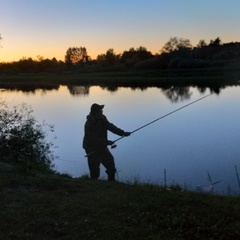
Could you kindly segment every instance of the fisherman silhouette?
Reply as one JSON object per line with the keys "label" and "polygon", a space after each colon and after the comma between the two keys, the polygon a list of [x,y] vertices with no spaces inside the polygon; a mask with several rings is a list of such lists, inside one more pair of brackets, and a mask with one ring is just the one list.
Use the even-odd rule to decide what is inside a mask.
{"label": "fisherman silhouette", "polygon": [[105,115],[103,115],[103,111],[104,105],[100,105],[95,103],[92,105],[84,127],[85,134],[83,140],[83,147],[87,154],[89,170],[90,170],[90,177],[93,179],[98,179],[100,175],[100,163],[106,168],[106,172],[108,176],[108,181],[115,181],[115,175],[116,171],[114,159],[111,153],[108,148],[108,145],[111,145],[115,142],[108,140],[108,134],[107,136],[108,131],[123,137],[130,136],[131,132],[127,132],[117,127],[113,124],[109,122]]}

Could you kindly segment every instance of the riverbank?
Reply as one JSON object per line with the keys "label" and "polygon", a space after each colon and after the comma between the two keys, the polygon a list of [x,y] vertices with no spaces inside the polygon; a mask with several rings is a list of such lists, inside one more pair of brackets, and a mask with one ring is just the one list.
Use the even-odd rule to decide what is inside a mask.
{"label": "riverbank", "polygon": [[85,177],[75,179],[55,174],[34,173],[20,173],[8,165],[0,169],[1,202],[0,207],[1,216],[0,221],[0,239],[26,239],[43,240],[60,239],[65,240],[90,239],[110,239],[118,240],[127,239],[222,239],[238,239],[240,235],[239,224],[240,220],[239,211],[240,213],[239,197],[207,195],[187,191],[183,191],[179,188],[166,189],[162,187],[152,185],[126,184],[117,182],[93,181]]}
{"label": "riverbank", "polygon": [[168,71],[170,70],[154,71],[104,71],[100,72],[68,71],[51,72],[7,73],[0,73],[0,87],[11,87],[23,85],[42,86],[71,85],[83,85],[116,86],[134,87],[135,86],[144,87],[155,86],[159,87],[176,86],[204,86],[206,87],[215,85],[220,86],[231,85],[238,84],[238,80],[240,79],[239,72],[226,70],[215,69],[185,69],[183,70],[176,70]]}

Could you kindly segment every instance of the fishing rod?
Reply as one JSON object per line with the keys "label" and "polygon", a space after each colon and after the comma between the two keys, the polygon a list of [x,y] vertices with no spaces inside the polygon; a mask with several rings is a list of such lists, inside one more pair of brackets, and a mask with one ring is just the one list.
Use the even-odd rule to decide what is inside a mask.
{"label": "fishing rod", "polygon": [[[168,113],[152,121],[136,129],[129,133],[131,133],[131,134],[136,132],[156,122],[166,117],[168,117],[168,116],[189,106],[206,98],[212,95],[214,93],[210,93],[212,94],[209,94],[196,100],[189,103],[177,109],[175,109],[175,110]],[[111,148],[115,148],[117,145],[115,143],[120,140],[124,138],[126,136],[122,136],[112,142],[111,147]]]}
{"label": "fishing rod", "polygon": [[[191,102],[183,106],[168,113],[148,123],[136,129],[129,133],[132,134],[152,124],[164,118],[169,116],[170,115],[179,111],[202,100],[212,95],[214,93],[211,93],[207,95]],[[112,141],[111,148],[116,148],[116,142],[124,138],[126,136],[122,136],[116,139],[117,140]],[[92,154],[96,152],[94,151],[95,152],[91,152],[84,156],[87,157]]]}

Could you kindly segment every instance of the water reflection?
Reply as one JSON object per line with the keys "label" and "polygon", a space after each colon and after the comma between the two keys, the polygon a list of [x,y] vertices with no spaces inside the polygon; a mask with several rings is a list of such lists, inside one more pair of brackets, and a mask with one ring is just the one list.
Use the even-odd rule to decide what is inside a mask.
{"label": "water reflection", "polygon": [[[101,89],[106,90],[112,92],[117,92],[121,86],[122,87],[129,88],[134,91],[137,90],[145,91],[146,90],[150,87],[152,87],[151,85],[147,86],[134,85],[127,84],[119,86],[113,85],[104,86],[106,85],[100,85]],[[158,88],[162,88],[159,86],[154,86],[154,87]]]}
{"label": "water reflection", "polygon": [[[165,96],[173,102],[178,102],[183,100],[188,99],[193,95],[190,90],[193,86],[188,86],[178,85],[172,86],[168,84],[161,84],[152,86],[142,85],[137,86],[137,85],[126,84],[122,86],[116,86],[115,84],[107,85],[103,85],[99,84],[99,87],[104,90],[111,92],[115,92],[119,91],[120,87],[124,87],[129,88],[133,91],[137,90],[146,91],[150,87],[154,87],[159,89],[163,92]],[[31,84],[21,84],[14,86],[12,84],[8,84],[0,84],[0,89],[10,91],[20,91],[26,94],[36,94],[37,91],[41,90],[43,94],[49,91],[53,91],[59,90],[61,84],[49,84],[45,85],[37,84],[39,85]],[[93,86],[87,85],[69,85],[61,85],[66,86],[70,94],[74,96],[85,96],[90,94],[90,88]],[[208,91],[218,94],[220,94],[221,90],[227,87],[227,85],[219,84],[208,84],[208,86],[203,84],[199,84],[193,87],[196,89],[202,94]],[[239,82],[234,84],[239,86]]]}
{"label": "water reflection", "polygon": [[0,91],[17,91],[22,92],[28,94],[28,93],[32,94],[36,94],[36,92],[40,90],[44,93],[45,91],[45,93],[49,91],[58,90],[60,86],[61,85],[55,84],[42,85],[40,84],[36,85],[28,84],[23,84],[14,86],[11,84],[1,84],[0,87]]}
{"label": "water reflection", "polygon": [[112,92],[116,92],[119,88],[116,86],[102,86],[101,89],[106,90]]}
{"label": "water reflection", "polygon": [[70,85],[72,86],[67,86],[68,89],[71,95],[77,96],[78,95],[88,95],[90,91],[90,86],[74,86]]}
{"label": "water reflection", "polygon": [[[169,86],[167,87],[155,87],[159,89],[160,89],[163,94],[172,102],[176,103],[181,101],[190,99],[192,95],[191,88],[193,87],[189,86]],[[90,91],[91,86],[86,86],[70,85],[72,86],[67,86],[68,89],[70,94],[74,96],[78,96],[87,95],[91,92]],[[221,88],[215,86],[214,88],[212,87],[203,87],[195,88],[200,92],[198,93],[202,94],[208,91],[219,94]],[[106,86],[99,87],[103,90],[106,90],[110,92],[116,92],[121,88],[114,86],[110,86],[106,87]],[[144,91],[148,89],[148,87],[129,87],[132,91],[139,90]]]}
{"label": "water reflection", "polygon": [[[119,175],[121,181],[129,180],[133,177],[139,177],[141,181],[152,182],[162,184],[164,168],[167,172],[167,184],[185,184],[189,188],[208,184],[206,172],[210,172],[213,179],[222,181],[216,185],[216,191],[226,191],[228,183],[235,190],[236,177],[233,166],[240,166],[239,160],[240,150],[239,146],[240,138],[239,112],[236,108],[239,98],[239,87],[229,87],[223,86],[218,89],[222,92],[219,96],[215,94],[193,106],[177,113],[140,131],[135,133],[129,138],[119,141],[117,148],[113,150]],[[81,147],[83,132],[83,126],[92,103],[96,101],[106,104],[105,112],[111,121],[117,123],[121,127],[131,131],[149,122],[208,94],[213,92],[213,88],[204,86],[193,87],[185,86],[168,86],[141,88],[128,87],[108,88],[100,86],[78,85],[57,85],[50,88],[32,88],[33,92],[15,87],[7,91],[0,87],[2,96],[6,95],[7,100],[17,100],[31,105],[37,118],[54,125],[57,138],[55,143],[57,147],[56,153],[60,158],[56,160],[57,171],[64,172],[77,177],[88,173],[88,168],[85,153]],[[109,135],[109,140],[116,140],[113,136]],[[116,88],[114,94],[108,93]]]}
{"label": "water reflection", "polygon": [[178,102],[186,99],[190,99],[190,98],[192,94],[190,91],[190,87],[174,87],[172,86],[171,88],[165,89],[162,90],[163,94],[169,99],[172,101],[170,102]]}

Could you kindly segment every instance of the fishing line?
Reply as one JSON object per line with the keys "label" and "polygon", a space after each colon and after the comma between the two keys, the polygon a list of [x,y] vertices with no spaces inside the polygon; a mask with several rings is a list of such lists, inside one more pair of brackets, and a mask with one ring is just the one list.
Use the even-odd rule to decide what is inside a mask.
{"label": "fishing line", "polygon": [[[183,109],[191,105],[208,97],[212,95],[213,93],[210,94],[205,96],[198,99],[187,104],[164,115],[144,125],[136,129],[129,133],[131,133],[131,134],[136,132],[156,122],[164,118],[169,116],[170,115]],[[116,146],[116,144],[115,143],[120,140],[124,138],[126,136],[123,136],[119,138],[115,140],[114,140],[112,145],[111,148],[115,148]]]}

